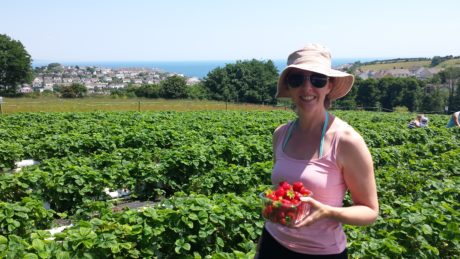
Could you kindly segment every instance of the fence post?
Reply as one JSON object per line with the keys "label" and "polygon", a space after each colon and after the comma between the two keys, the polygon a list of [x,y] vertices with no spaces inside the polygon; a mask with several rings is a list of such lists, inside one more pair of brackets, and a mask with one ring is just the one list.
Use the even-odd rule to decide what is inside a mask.
{"label": "fence post", "polygon": [[139,100],[138,103],[138,111],[139,113],[141,108],[139,107],[141,106],[141,102]]}
{"label": "fence post", "polygon": [[0,96],[0,114],[3,114],[3,98],[4,97]]}

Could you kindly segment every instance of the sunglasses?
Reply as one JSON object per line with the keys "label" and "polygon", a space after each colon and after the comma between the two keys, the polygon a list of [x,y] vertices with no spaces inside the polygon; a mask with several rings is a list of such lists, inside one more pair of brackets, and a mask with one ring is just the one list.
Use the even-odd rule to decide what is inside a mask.
{"label": "sunglasses", "polygon": [[313,87],[317,88],[321,88],[325,86],[327,84],[329,77],[325,75],[320,74],[316,74],[306,75],[299,73],[290,73],[286,78],[287,83],[289,87],[293,88],[297,88],[303,86],[306,80],[309,80]]}

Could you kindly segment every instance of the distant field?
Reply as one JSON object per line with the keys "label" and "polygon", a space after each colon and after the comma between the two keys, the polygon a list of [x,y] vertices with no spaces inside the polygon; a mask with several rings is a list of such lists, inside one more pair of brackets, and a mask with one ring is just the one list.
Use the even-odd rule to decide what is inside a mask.
{"label": "distant field", "polygon": [[444,67],[454,66],[458,66],[456,67],[460,66],[460,59],[450,59],[452,60],[448,60],[443,62],[436,67],[446,68]]}
{"label": "distant field", "polygon": [[213,101],[187,100],[142,99],[123,99],[101,98],[68,99],[50,98],[39,98],[35,99],[29,98],[4,98],[2,109],[2,114],[22,112],[80,112],[103,111],[164,111],[171,110],[175,111],[208,110],[264,110],[284,109],[285,108],[268,105],[238,104]]}
{"label": "distant field", "polygon": [[362,71],[371,70],[376,71],[380,70],[401,69],[408,69],[414,67],[429,67],[431,61],[426,60],[428,61],[417,61],[399,62],[391,63],[379,64],[375,64],[359,66]]}
{"label": "distant field", "polygon": [[[380,64],[372,64],[359,66],[362,71],[371,70],[376,71],[380,70],[401,69],[409,69],[415,67],[429,67],[431,62],[431,61],[428,60],[424,61],[413,61],[399,62]],[[443,62],[436,66],[438,68],[445,68],[451,66],[460,66],[460,59],[452,59]]]}

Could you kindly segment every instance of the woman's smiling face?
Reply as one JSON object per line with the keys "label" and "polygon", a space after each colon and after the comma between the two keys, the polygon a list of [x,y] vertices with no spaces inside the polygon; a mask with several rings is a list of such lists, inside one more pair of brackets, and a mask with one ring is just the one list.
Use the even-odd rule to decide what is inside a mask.
{"label": "woman's smiling face", "polygon": [[297,87],[289,87],[289,92],[292,100],[296,105],[297,109],[308,111],[314,110],[318,108],[324,108],[324,103],[327,95],[331,90],[332,84],[331,80],[327,80],[323,87],[314,86],[313,87],[312,81],[317,85],[321,86],[321,84],[314,81],[318,79],[314,77],[318,75],[318,74],[308,71],[294,69],[289,72],[288,79],[290,74],[299,75],[303,75],[303,81],[301,85]]}

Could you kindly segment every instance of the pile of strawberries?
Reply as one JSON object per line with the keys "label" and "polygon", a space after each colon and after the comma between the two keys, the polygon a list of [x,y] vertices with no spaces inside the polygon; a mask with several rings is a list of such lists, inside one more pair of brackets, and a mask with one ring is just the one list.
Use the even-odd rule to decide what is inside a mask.
{"label": "pile of strawberries", "polygon": [[313,193],[304,186],[302,182],[294,182],[292,185],[285,181],[282,181],[273,189],[266,190],[262,195],[264,206],[262,213],[263,217],[273,222],[288,226],[291,226],[298,222],[307,215],[309,208],[308,203],[301,202],[300,198],[303,197],[309,196]]}

